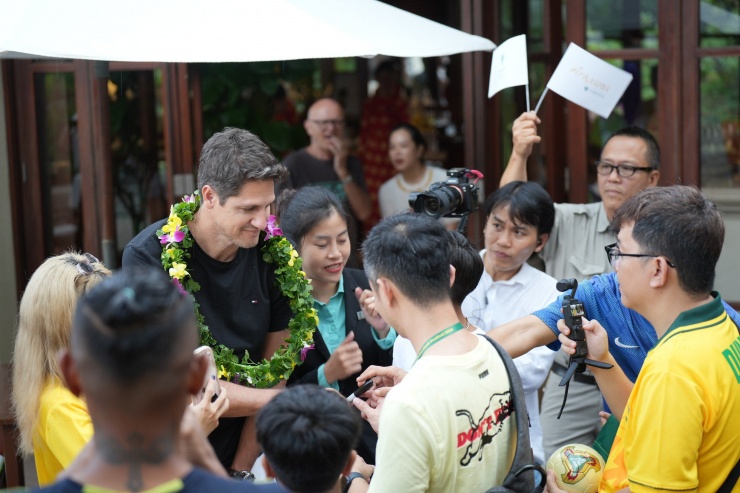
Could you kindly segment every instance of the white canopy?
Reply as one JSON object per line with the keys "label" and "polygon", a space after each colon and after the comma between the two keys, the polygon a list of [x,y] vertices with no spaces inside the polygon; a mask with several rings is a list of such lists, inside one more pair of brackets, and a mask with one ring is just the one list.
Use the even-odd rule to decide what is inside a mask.
{"label": "white canopy", "polygon": [[496,46],[490,40],[454,29],[375,0],[60,0],[0,0],[0,58],[51,57],[55,58],[142,62],[240,62],[384,55],[403,57],[430,57],[474,51],[492,51]]}

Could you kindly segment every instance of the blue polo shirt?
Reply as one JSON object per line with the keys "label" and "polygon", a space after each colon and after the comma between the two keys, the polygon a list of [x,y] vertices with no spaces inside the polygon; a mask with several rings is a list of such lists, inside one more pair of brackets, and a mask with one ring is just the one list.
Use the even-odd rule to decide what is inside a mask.
{"label": "blue polo shirt", "polygon": [[[622,304],[616,272],[596,276],[579,283],[575,297],[584,304],[586,318],[598,320],[609,336],[609,351],[629,379],[634,383],[647,355],[657,342],[657,336],[654,328],[644,317]],[[569,290],[548,306],[533,313],[549,327],[557,336],[560,332],[557,327],[558,320],[562,318],[562,300]],[[722,300],[724,308],[736,325],[740,325],[740,317],[736,311]],[[557,351],[560,347],[560,342],[556,340],[547,347]]]}

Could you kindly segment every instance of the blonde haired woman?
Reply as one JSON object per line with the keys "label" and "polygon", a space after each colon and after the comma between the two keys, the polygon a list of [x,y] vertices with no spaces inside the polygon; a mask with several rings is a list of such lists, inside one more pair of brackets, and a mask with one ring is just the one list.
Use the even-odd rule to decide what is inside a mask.
{"label": "blonde haired woman", "polygon": [[34,272],[21,299],[14,355],[13,388],[12,396],[15,415],[20,434],[20,448],[24,455],[34,454],[39,484],[43,485],[53,482],[57,475],[69,465],[93,435],[93,427],[85,402],[71,393],[64,385],[56,357],[61,349],[69,348],[73,315],[78,299],[112,273],[92,255],[69,252],[48,259]]}

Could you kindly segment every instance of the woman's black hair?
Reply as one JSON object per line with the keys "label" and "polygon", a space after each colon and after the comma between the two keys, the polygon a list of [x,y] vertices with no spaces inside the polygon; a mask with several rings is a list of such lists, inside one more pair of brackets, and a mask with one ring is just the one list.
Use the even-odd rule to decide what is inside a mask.
{"label": "woman's black hair", "polygon": [[389,134],[389,138],[395,131],[403,129],[408,131],[414,143],[417,148],[420,146],[427,150],[427,144],[425,139],[422,133],[414,126],[408,123],[399,123],[392,128]]}
{"label": "woman's black hair", "polygon": [[277,219],[285,237],[300,251],[301,242],[307,233],[320,222],[330,217],[333,212],[338,213],[345,221],[349,225],[351,219],[343,204],[335,194],[326,188],[318,186],[309,186],[298,189],[286,189],[280,195],[277,202]]}

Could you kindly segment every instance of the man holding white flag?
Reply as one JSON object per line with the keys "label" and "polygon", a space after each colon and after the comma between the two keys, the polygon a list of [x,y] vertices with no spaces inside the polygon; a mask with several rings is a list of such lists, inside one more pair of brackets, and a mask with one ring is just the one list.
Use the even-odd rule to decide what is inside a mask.
{"label": "man holding white flag", "polygon": [[[555,204],[555,223],[548,242],[539,254],[545,262],[547,274],[557,279],[574,278],[580,281],[612,270],[603,248],[614,240],[607,230],[609,223],[623,202],[645,188],[658,185],[659,147],[652,135],[642,128],[631,126],[617,131],[607,141],[602,151],[600,160],[595,163],[599,193],[603,201],[589,204]],[[601,395],[593,377],[588,373],[580,374],[571,381],[567,402],[561,420],[556,419],[563,397],[563,388],[558,385],[568,364],[568,356],[560,350],[546,383],[541,409],[541,421],[546,458],[556,449],[568,443],[592,444],[600,427],[599,411],[602,405]],[[513,152],[500,183],[500,187],[514,180],[527,181],[526,163],[534,145],[542,140],[537,133],[537,125],[541,122],[534,112],[527,112],[515,120],[513,128]],[[496,338],[495,328],[490,334]]]}

